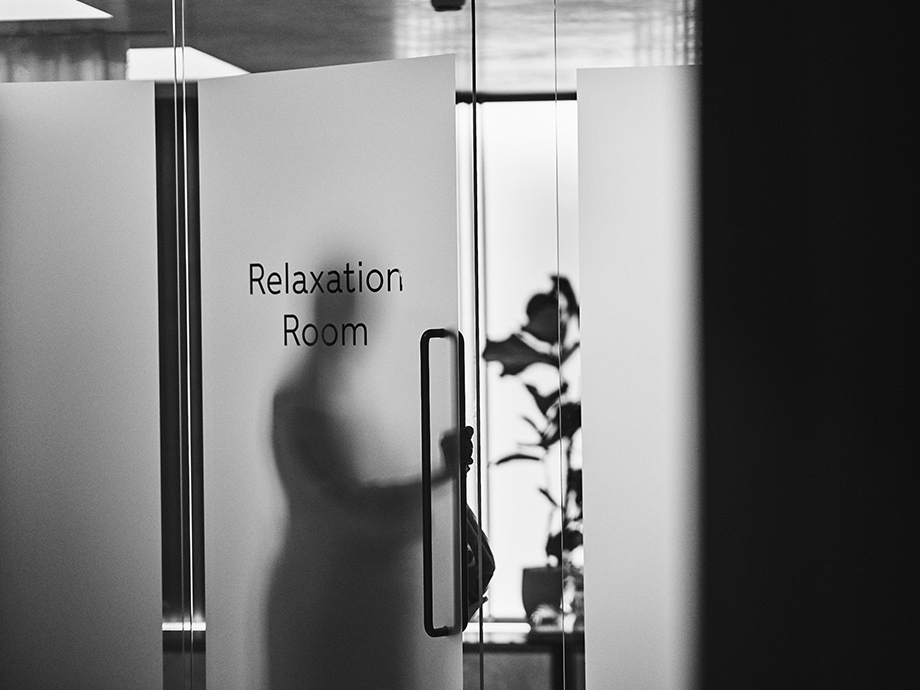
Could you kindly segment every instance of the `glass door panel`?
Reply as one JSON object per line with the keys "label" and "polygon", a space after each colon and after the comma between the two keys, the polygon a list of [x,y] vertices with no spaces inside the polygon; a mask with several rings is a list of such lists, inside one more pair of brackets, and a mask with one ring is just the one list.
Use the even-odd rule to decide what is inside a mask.
{"label": "glass door panel", "polygon": [[[485,527],[495,549],[497,565],[483,628],[485,687],[503,686],[517,676],[528,687],[563,688],[569,665],[563,646],[565,572],[561,538],[566,518],[569,449],[579,439],[569,431],[568,416],[577,392],[577,358],[568,351],[578,334],[573,299],[560,297],[578,276],[560,272],[560,220],[571,226],[576,197],[575,188],[560,189],[560,168],[571,168],[575,160],[559,160],[560,121],[574,121],[573,93],[557,89],[555,2],[529,2],[481,2],[478,39],[481,206],[484,286],[482,339],[485,460],[487,464]],[[560,339],[559,306],[570,304],[565,338]],[[566,427],[559,427],[564,412]]]}
{"label": "glass door panel", "polygon": [[159,393],[157,311],[157,203],[153,84],[118,81],[0,84],[0,449],[0,614],[5,622],[0,636],[0,687],[133,687],[156,690],[162,687]]}
{"label": "glass door panel", "polygon": [[[452,355],[431,344],[428,387],[433,506],[433,584],[426,588],[422,533],[422,335],[433,328],[456,332],[458,324],[458,260],[453,57],[440,57],[263,74],[199,83],[201,219],[202,348],[205,538],[209,682],[219,687],[299,687],[308,681],[336,687],[460,687],[462,668],[453,568],[443,547],[456,532],[457,502],[446,467],[457,467],[460,452],[440,452],[460,420],[448,401],[458,391]],[[443,638],[426,634],[426,590],[432,593],[431,627],[449,629]]]}
{"label": "glass door panel", "polygon": [[[552,675],[557,686],[583,687],[586,618],[584,590],[584,560],[591,547],[591,526],[582,527],[583,475],[590,481],[590,457],[583,457],[581,423],[580,303],[583,268],[579,259],[580,193],[577,121],[577,70],[592,67],[637,67],[692,64],[698,61],[699,45],[694,2],[589,3],[567,0],[560,2],[480,3],[483,19],[478,28],[481,114],[483,243],[485,259],[486,376],[483,383],[487,425],[485,431],[488,449],[487,528],[500,555],[511,561],[511,569],[497,572],[488,609],[493,630],[513,630],[512,620],[525,618],[525,647],[547,643],[563,668]],[[550,595],[530,596],[523,612],[519,592],[551,569],[526,567],[537,560],[562,569],[549,577],[557,584]],[[596,280],[592,283],[594,310],[610,296],[596,290],[607,274],[599,254],[585,260]],[[557,307],[556,331],[540,329],[540,305]],[[594,541],[600,557],[608,544],[610,525],[600,520]],[[491,643],[494,656],[515,649],[513,632]],[[603,624],[615,616],[608,613],[598,616],[597,640],[606,640]],[[648,116],[655,115],[661,104],[645,102]],[[637,183],[633,179],[616,180],[617,187]],[[601,448],[594,463],[607,463]],[[608,154],[608,163],[621,154]]]}
{"label": "glass door panel", "polygon": [[169,537],[178,534],[160,481],[174,467],[173,440],[163,422],[170,414],[165,388],[176,388],[164,365],[177,359],[162,336],[168,305],[162,288],[164,210],[176,193],[165,181],[176,175],[165,170],[155,86],[132,70],[132,57],[139,48],[172,44],[171,1],[159,0],[143,4],[101,0],[89,3],[2,3],[0,10],[0,272],[0,447],[4,448],[0,460],[0,572],[0,615],[6,623],[0,643],[0,686],[45,688],[67,686],[160,688],[170,683],[169,635],[184,626],[170,614],[181,611],[181,563],[181,551]]}
{"label": "glass door panel", "polygon": [[580,469],[577,421],[578,375],[577,264],[561,273],[559,258],[560,214],[574,213],[575,189],[560,190],[559,171],[570,172],[575,160],[558,158],[557,130],[562,119],[574,120],[574,101],[529,96],[481,104],[483,155],[482,162],[486,267],[486,400],[489,458],[487,531],[503,568],[496,568],[488,607],[486,675],[498,678],[508,673],[507,663],[541,657],[553,671],[544,680],[553,688],[563,681],[562,641],[570,606],[563,604],[563,590],[573,534],[580,531],[577,497],[563,487],[576,488],[576,479],[569,481],[568,469]]}
{"label": "glass door panel", "polygon": [[[444,55],[455,55],[455,66],[452,71],[452,94],[470,94],[476,89],[473,74],[473,12],[470,4],[445,2],[434,3],[397,0],[383,3],[361,1],[349,2],[327,1],[303,3],[285,1],[269,3],[236,3],[229,9],[227,3],[197,0],[193,2],[177,2],[182,20],[181,44],[186,50],[186,65],[190,56],[202,53],[217,58],[234,69],[255,74],[276,73],[307,68],[352,65],[404,58]],[[459,182],[459,210],[454,189],[454,218],[450,227],[453,244],[447,252],[417,242],[409,236],[417,230],[386,221],[383,202],[371,211],[373,203],[366,198],[367,191],[398,179],[416,180],[413,164],[400,157],[396,138],[391,140],[385,153],[381,150],[376,158],[367,151],[366,169],[373,168],[375,177],[363,190],[353,190],[352,196],[341,204],[338,212],[345,218],[361,207],[370,215],[351,227],[331,225],[320,232],[344,241],[351,236],[381,234],[406,251],[417,253],[417,262],[424,263],[444,279],[451,275],[458,277],[455,263],[445,272],[441,263],[460,254],[460,295],[473,295],[476,282],[476,236],[472,229],[476,221],[473,205],[473,174],[474,167],[472,119],[464,116],[462,104],[458,111],[457,143],[451,143],[459,161],[450,178],[456,188]],[[459,537],[453,517],[459,513],[458,496],[440,477],[444,470],[442,437],[463,426],[462,413],[453,409],[447,400],[453,400],[462,391],[470,401],[465,422],[477,427],[476,384],[474,378],[458,390],[455,382],[445,389],[445,381],[453,381],[453,357],[457,356],[453,339],[436,338],[431,341],[431,394],[433,410],[431,423],[433,483],[432,528],[433,532],[432,561],[434,582],[432,588],[433,625],[437,628],[447,625],[452,631],[452,641],[427,642],[431,645],[457,646],[458,632],[453,630],[457,616],[450,592],[462,585],[451,581],[456,570],[453,559],[457,550],[453,544]],[[356,476],[361,482],[391,480],[396,476],[419,479],[420,446],[410,454],[405,450],[411,439],[418,435],[418,419],[411,429],[413,435],[401,430],[409,416],[408,407],[385,400],[380,388],[383,382],[373,378],[386,370],[391,382],[398,377],[401,381],[397,391],[402,395],[421,395],[409,382],[418,379],[419,371],[413,371],[410,379],[408,372],[389,361],[382,367],[376,367],[386,358],[377,349],[375,365],[352,358],[342,367],[349,372],[349,388],[328,389],[328,393],[341,413],[347,407],[355,419],[366,419],[371,407],[378,407],[376,415],[388,410],[386,429],[352,431],[346,436],[352,451],[366,458],[374,444],[388,444],[388,448],[377,465],[382,477]],[[355,160],[356,148],[367,133],[384,131],[371,125],[365,132],[356,123],[375,122],[374,111],[387,112],[397,98],[404,98],[404,91],[387,92],[389,81],[384,79],[374,84],[364,84],[362,93],[340,99],[352,108],[341,107],[336,125],[344,130],[351,126],[361,133],[348,141],[336,140],[342,148],[338,154],[329,154],[344,161]],[[405,635],[404,621],[411,619],[415,625],[416,612],[403,610],[400,614],[389,611],[371,626],[382,640],[391,639],[396,646]],[[474,298],[462,302],[458,322],[456,299],[452,329],[465,333],[469,342],[476,343],[476,307]],[[386,266],[367,263],[377,259],[369,257],[344,258],[354,280],[364,280],[358,270],[383,272],[397,265]],[[196,573],[196,583],[207,582],[209,607],[222,595],[211,594],[220,590],[220,574],[211,575],[213,568],[209,565],[206,573],[203,567]],[[344,188],[344,180],[333,180],[314,167],[309,184],[314,189]],[[415,196],[410,199],[403,190],[402,197],[388,199],[390,205],[415,205],[432,183],[427,182],[417,188]],[[221,623],[202,608],[200,614],[208,620],[210,669],[215,669],[213,638],[215,627]],[[265,235],[265,248],[283,252],[294,246],[286,239]],[[469,473],[469,505],[476,506],[478,465],[477,461]],[[300,132],[305,124],[295,112],[278,125],[292,132]],[[186,86],[192,105],[199,84],[205,93],[210,92],[204,82],[190,77]],[[411,678],[412,668],[421,673],[419,664],[409,664],[400,673],[409,673],[400,682],[425,684],[420,678]],[[476,371],[476,347],[466,346],[466,365],[469,371]],[[447,232],[442,216],[436,223],[430,223],[428,230],[433,237]],[[413,590],[420,572],[405,573],[403,585]],[[313,340],[310,324],[297,322],[298,335]],[[443,662],[429,663],[425,672],[441,678]],[[379,394],[375,403],[365,392],[357,393],[357,385],[369,387]],[[422,122],[416,134],[419,147],[423,142],[422,136],[432,124]],[[437,416],[438,408],[446,405],[452,410],[449,421]],[[343,79],[343,89],[353,72],[336,72],[330,80]],[[420,354],[417,341],[410,354],[417,365]],[[318,271],[346,270],[345,266],[312,268]],[[382,322],[389,323],[402,317],[390,313]],[[394,436],[401,436],[398,454],[394,449]],[[428,247],[437,258],[426,258],[424,247]],[[365,324],[370,331],[371,321],[356,320],[354,324]],[[312,95],[305,95],[304,108],[311,103]],[[415,327],[417,320],[407,319],[405,325]],[[421,319],[426,310],[419,309],[415,318]],[[303,351],[317,346],[313,344],[300,346]],[[407,103],[417,103],[417,99],[408,96]],[[365,274],[374,282],[378,274]],[[419,148],[407,147],[406,151],[414,150],[421,155]],[[325,254],[318,261],[333,260]],[[444,681],[439,680],[431,685],[440,687]],[[440,176],[441,183],[446,184],[449,178]],[[211,499],[203,498],[203,505],[208,506]],[[460,219],[459,240],[456,217]],[[296,203],[289,203],[288,208],[297,208]],[[372,310],[370,316],[377,319],[376,311]],[[287,324],[295,329],[293,318]],[[441,147],[432,140],[428,145]],[[340,319],[340,326],[350,323]],[[189,222],[195,223],[194,212]],[[299,261],[305,261],[311,257],[301,257]],[[266,264],[267,274],[273,270]],[[263,656],[272,653],[269,647]],[[305,251],[313,245],[304,244]],[[427,328],[439,325],[431,322]],[[195,119],[192,112],[187,119]]]}

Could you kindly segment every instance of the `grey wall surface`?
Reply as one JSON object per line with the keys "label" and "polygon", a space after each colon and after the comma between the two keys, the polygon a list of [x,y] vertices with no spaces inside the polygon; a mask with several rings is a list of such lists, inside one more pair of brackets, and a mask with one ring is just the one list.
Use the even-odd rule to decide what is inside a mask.
{"label": "grey wall surface", "polygon": [[152,83],[0,84],[0,620],[0,686],[7,688],[162,688],[160,500],[154,118]]}

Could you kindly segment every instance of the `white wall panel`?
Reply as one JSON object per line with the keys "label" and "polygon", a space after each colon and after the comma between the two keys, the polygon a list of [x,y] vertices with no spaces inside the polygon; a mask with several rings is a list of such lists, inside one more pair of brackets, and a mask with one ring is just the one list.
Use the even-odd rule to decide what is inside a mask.
{"label": "white wall panel", "polygon": [[7,688],[162,688],[160,497],[157,304],[156,189],[154,150],[154,97],[152,83],[0,84],[0,620],[0,686]]}
{"label": "white wall panel", "polygon": [[586,668],[588,688],[674,689],[691,687],[693,678],[697,552],[697,333],[696,68],[666,68],[579,70],[579,207],[582,297],[585,542]]}

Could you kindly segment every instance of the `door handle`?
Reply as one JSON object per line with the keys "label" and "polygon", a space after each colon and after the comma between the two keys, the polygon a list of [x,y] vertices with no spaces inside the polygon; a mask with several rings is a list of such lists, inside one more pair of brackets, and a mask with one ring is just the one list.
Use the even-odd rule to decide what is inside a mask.
{"label": "door handle", "polygon": [[422,480],[424,623],[426,633],[432,637],[444,637],[462,631],[466,619],[463,613],[465,593],[468,587],[466,562],[467,538],[465,515],[466,500],[465,462],[457,462],[455,467],[449,468],[451,481],[455,487],[459,513],[454,520],[454,542],[458,549],[454,561],[453,586],[453,621],[451,625],[435,626],[434,619],[433,582],[432,503],[432,493],[430,375],[430,343],[432,339],[446,338],[454,342],[455,398],[454,428],[458,431],[464,427],[465,413],[464,340],[460,332],[444,329],[429,329],[423,333],[420,341]]}

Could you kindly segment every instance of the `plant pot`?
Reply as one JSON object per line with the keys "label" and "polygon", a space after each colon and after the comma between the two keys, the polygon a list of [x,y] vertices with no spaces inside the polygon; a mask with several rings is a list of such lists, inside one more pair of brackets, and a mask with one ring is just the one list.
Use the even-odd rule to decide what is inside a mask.
{"label": "plant pot", "polygon": [[554,610],[561,610],[563,583],[563,568],[551,566],[524,568],[522,574],[522,601],[528,622],[532,619],[533,613],[542,605],[548,606]]}

